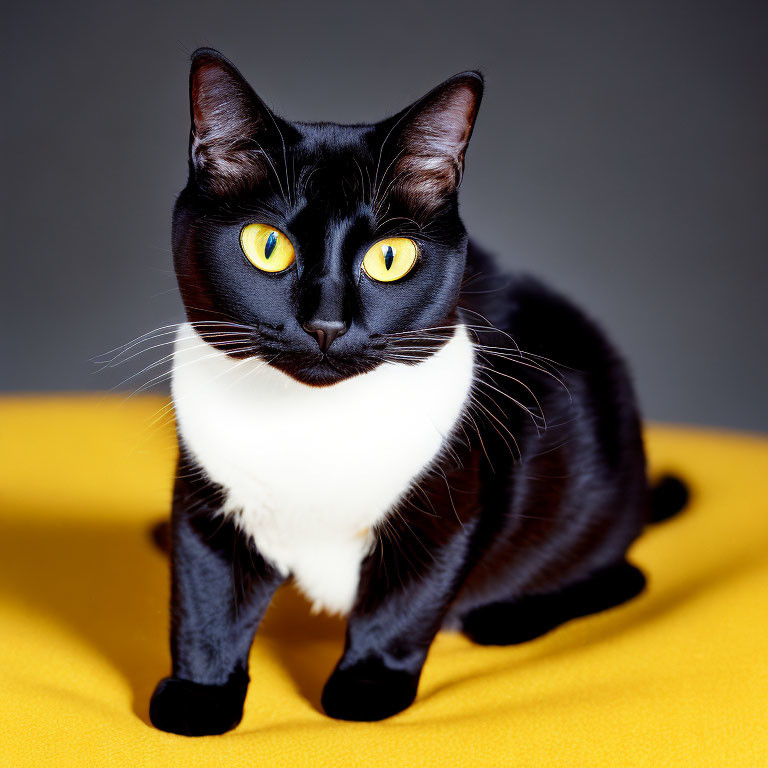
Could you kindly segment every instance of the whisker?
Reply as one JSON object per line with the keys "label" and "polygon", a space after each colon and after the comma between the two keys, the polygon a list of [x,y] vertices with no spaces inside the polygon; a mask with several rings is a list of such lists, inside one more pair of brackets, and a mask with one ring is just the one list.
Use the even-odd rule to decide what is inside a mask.
{"label": "whisker", "polygon": [[[515,437],[505,424],[501,421],[482,404],[478,398],[471,394],[470,397],[475,405],[481,408],[484,413],[498,423],[509,435],[512,439],[517,450],[517,460],[522,457],[519,446]],[[504,436],[494,425],[489,423],[496,431],[508,447],[513,458],[515,455],[511,447],[504,437]],[[498,406],[492,398],[486,395],[494,405]]]}
{"label": "whisker", "polygon": [[[153,338],[175,333],[183,323],[172,323],[150,330],[131,340],[119,346],[105,352],[101,353],[91,360],[96,363],[101,363],[105,361],[98,359],[117,352],[118,356],[136,345]],[[253,330],[252,326],[250,326],[232,321],[205,320],[188,323],[195,327],[203,325],[215,325],[217,324],[241,327],[245,329]]]}
{"label": "whisker", "polygon": [[146,337],[150,337],[158,331],[162,331],[165,329],[173,329],[165,333],[175,333],[180,323],[172,323],[146,332],[126,343],[100,354],[90,360],[97,363],[103,362],[97,358],[116,352],[124,347],[138,342],[139,343]]}
{"label": "whisker", "polygon": [[546,421],[542,412],[540,416],[534,413],[522,403],[507,393],[483,380],[478,378],[475,383],[489,387],[503,396],[506,397],[525,412],[531,419],[539,434],[541,433],[542,426],[537,421],[539,418],[543,423],[543,429],[546,429]]}
{"label": "whisker", "polygon": [[[185,368],[189,365],[204,360],[214,358],[222,354],[220,350],[215,350],[204,357],[193,361],[188,361],[147,381],[137,389],[131,393],[130,397],[140,393],[161,382],[171,377],[174,370],[179,370]],[[155,367],[155,366],[168,361],[177,353],[175,351],[162,360],[158,361],[148,368]],[[254,351],[258,349],[256,345],[236,350],[239,352],[245,352]],[[202,344],[195,348],[200,348],[204,346],[210,349],[210,345]],[[118,385],[118,387],[138,374],[136,374]],[[243,362],[252,358],[245,358]]]}
{"label": "whisker", "polygon": [[[127,357],[122,356],[130,350],[130,348],[112,358],[97,370],[102,371],[108,368],[124,364],[151,351],[168,345],[172,345],[176,343],[176,337],[175,338],[141,349]],[[223,332],[223,331],[214,333],[206,332],[199,334],[205,340],[213,339],[222,345],[234,343],[240,338],[246,340],[242,331]],[[234,339],[221,338],[227,336],[234,336]]]}

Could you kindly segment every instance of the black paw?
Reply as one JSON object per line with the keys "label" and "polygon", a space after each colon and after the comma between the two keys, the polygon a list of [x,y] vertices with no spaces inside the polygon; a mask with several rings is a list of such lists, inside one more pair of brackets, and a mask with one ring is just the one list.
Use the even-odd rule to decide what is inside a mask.
{"label": "black paw", "polygon": [[207,685],[172,677],[166,678],[160,681],[151,699],[149,711],[150,720],[155,727],[161,730],[187,736],[196,736],[221,734],[232,729],[240,722],[249,678],[245,672],[237,671],[231,675],[227,683],[222,685]]}
{"label": "black paw", "polygon": [[556,604],[547,605],[545,601],[527,600],[516,604],[506,603],[492,603],[470,612],[463,620],[463,632],[474,642],[481,645],[511,645],[523,643],[545,634],[567,620],[568,616],[564,615]]}
{"label": "black paw", "polygon": [[326,683],[322,696],[322,706],[328,716],[338,719],[356,721],[377,721],[391,716],[407,708],[415,700],[418,684],[418,675],[388,668],[378,661],[366,661],[345,669],[336,669]]}
{"label": "black paw", "polygon": [[550,611],[533,611],[506,603],[491,603],[475,610],[465,616],[462,629],[468,638],[479,645],[516,645],[545,634],[562,622],[561,618]]}
{"label": "black paw", "polygon": [[644,590],[646,579],[640,570],[626,562],[621,562],[595,573],[590,579],[567,586],[557,593],[526,596],[512,602],[503,601],[487,604],[469,612],[463,619],[463,631],[474,642],[484,645],[510,645],[523,643],[545,634],[569,620],[599,612],[616,606],[636,596]]}

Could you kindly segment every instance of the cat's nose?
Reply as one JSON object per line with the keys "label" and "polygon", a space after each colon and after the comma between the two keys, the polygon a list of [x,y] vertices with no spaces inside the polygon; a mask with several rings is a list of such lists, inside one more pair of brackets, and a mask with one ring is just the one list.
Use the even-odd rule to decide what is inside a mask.
{"label": "cat's nose", "polygon": [[330,321],[314,319],[304,323],[303,327],[305,331],[316,338],[319,347],[322,352],[326,353],[335,339],[343,335],[348,330],[346,322],[336,320]]}

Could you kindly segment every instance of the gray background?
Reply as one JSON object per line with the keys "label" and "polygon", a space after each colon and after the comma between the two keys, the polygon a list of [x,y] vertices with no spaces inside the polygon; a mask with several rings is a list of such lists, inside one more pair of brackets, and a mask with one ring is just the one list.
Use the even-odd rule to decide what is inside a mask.
{"label": "gray background", "polygon": [[487,76],[487,92],[470,150],[461,207],[471,233],[509,265],[539,274],[580,302],[611,332],[631,363],[645,412],[650,418],[768,430],[768,349],[764,302],[768,284],[768,3],[509,2],[209,2],[177,0],[164,3],[6,3],[2,57],[2,242],[0,388],[9,391],[132,388],[149,376],[119,383],[139,369],[134,362],[99,373],[91,358],[147,330],[182,318],[171,270],[169,223],[173,198],[186,180],[188,54],[199,45],[216,46],[237,64],[268,103],[290,119],[364,121],[391,114],[457,70],[480,67]]}

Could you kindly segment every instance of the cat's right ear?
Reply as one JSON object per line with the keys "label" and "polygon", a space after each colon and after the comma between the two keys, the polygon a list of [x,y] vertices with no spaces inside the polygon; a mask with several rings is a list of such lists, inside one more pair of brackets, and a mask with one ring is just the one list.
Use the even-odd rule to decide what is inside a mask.
{"label": "cat's right ear", "polygon": [[203,189],[218,195],[232,195],[264,178],[268,173],[270,158],[265,154],[271,146],[281,141],[277,118],[261,100],[233,64],[212,48],[199,48],[192,54],[190,78],[190,107],[191,111],[190,166],[196,184]]}

